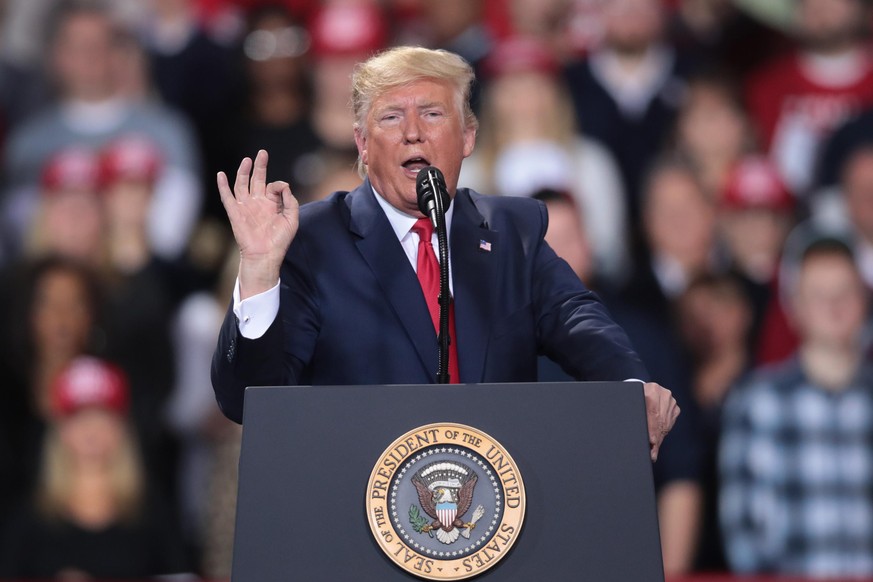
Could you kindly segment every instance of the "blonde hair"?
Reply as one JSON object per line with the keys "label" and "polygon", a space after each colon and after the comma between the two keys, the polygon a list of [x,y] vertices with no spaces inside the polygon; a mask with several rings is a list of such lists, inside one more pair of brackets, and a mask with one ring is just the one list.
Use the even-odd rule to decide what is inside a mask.
{"label": "blonde hair", "polygon": [[[66,515],[72,490],[73,470],[69,452],[62,443],[58,426],[53,426],[48,431],[45,437],[37,499],[38,506],[44,516],[50,519],[58,519]],[[109,475],[116,514],[121,521],[129,521],[137,519],[140,515],[144,499],[144,473],[140,456],[137,449],[136,442],[129,428],[125,426],[121,445],[111,464]]]}
{"label": "blonde hair", "polygon": [[[496,186],[494,182],[496,162],[503,150],[513,144],[507,133],[508,124],[500,117],[496,102],[499,89],[500,79],[495,79],[483,93],[483,125],[477,144],[477,153],[486,169],[488,180],[487,188],[496,192]],[[577,126],[575,120],[575,113],[569,91],[561,81],[555,79],[553,86],[555,101],[545,112],[545,118],[540,126],[540,137],[550,140],[568,150],[572,147],[573,142],[577,135]]]}
{"label": "blonde hair", "polygon": [[[355,121],[354,126],[357,131],[365,131],[365,121],[373,102],[379,97],[389,90],[423,80],[434,80],[447,82],[453,86],[459,111],[463,114],[465,128],[478,129],[478,122],[470,104],[470,97],[475,76],[471,66],[459,55],[440,49],[435,50],[418,47],[403,46],[388,49],[357,65],[352,75],[352,105]],[[358,173],[363,177],[366,173],[366,168],[358,158]]]}

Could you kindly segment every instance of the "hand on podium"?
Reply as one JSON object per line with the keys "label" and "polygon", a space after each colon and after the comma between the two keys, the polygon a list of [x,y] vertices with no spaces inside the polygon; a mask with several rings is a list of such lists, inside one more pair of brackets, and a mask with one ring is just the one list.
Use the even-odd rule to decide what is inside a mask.
{"label": "hand on podium", "polygon": [[654,382],[644,383],[644,391],[646,406],[647,419],[652,461],[657,460],[660,447],[664,439],[672,428],[680,412],[679,408],[671,391]]}

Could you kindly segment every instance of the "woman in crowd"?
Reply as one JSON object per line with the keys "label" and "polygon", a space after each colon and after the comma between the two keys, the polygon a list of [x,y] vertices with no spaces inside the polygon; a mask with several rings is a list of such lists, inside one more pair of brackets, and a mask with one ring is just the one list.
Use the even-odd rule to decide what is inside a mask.
{"label": "woman in crowd", "polygon": [[484,96],[481,134],[476,149],[463,165],[459,184],[485,193],[514,196],[530,196],[539,189],[547,188],[569,192],[576,202],[591,240],[597,271],[605,283],[615,283],[625,275],[629,266],[624,195],[616,163],[606,149],[595,141],[577,135],[569,98],[558,73],[558,63],[547,47],[530,38],[509,39],[498,46],[485,64],[486,73],[491,77]]}
{"label": "woman in crowd", "polygon": [[17,452],[13,466],[7,467],[10,479],[18,484],[16,491],[29,490],[36,474],[35,460],[46,422],[51,414],[51,379],[76,357],[94,350],[100,339],[96,322],[98,306],[97,285],[91,271],[78,262],[50,255],[30,265],[10,281],[9,300],[3,304],[9,310],[3,339],[6,344],[4,351],[9,370],[4,379],[2,393],[4,422],[2,427]]}
{"label": "woman in crowd", "polygon": [[50,406],[52,421],[43,441],[42,464],[35,497],[23,506],[10,523],[0,550],[0,576],[18,579],[131,579],[185,571],[185,560],[177,535],[157,498],[149,496],[137,446],[127,418],[129,396],[126,378],[120,370],[105,362],[91,357],[81,357],[75,359],[58,374],[52,383]]}

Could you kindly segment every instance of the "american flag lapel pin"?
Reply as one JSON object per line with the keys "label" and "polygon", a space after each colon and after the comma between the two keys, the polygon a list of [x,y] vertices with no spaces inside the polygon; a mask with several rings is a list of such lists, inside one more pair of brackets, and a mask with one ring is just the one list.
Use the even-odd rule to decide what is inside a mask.
{"label": "american flag lapel pin", "polygon": [[492,246],[491,242],[485,241],[480,239],[479,244],[479,250],[485,252],[489,252],[492,250]]}

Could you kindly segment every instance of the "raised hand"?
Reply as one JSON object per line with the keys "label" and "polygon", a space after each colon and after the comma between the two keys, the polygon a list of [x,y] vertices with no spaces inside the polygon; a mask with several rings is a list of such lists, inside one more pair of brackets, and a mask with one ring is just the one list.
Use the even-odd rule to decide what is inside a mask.
{"label": "raised hand", "polygon": [[254,161],[247,157],[240,164],[232,191],[225,172],[218,172],[217,183],[222,202],[230,221],[235,238],[240,250],[240,265],[239,278],[241,299],[245,299],[274,287],[278,281],[283,259],[297,231],[299,210],[298,202],[292,194],[288,183],[280,181],[266,183],[268,153],[260,149]]}

